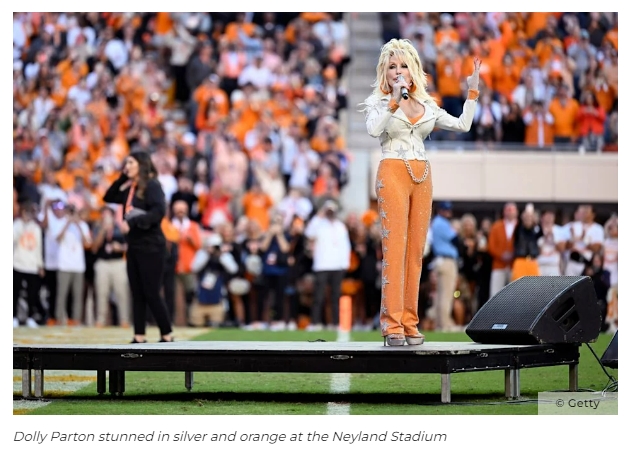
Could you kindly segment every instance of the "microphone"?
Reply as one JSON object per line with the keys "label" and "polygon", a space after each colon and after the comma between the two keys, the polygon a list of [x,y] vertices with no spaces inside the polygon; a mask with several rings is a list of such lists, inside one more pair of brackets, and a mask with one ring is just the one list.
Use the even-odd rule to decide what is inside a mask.
{"label": "microphone", "polygon": [[[408,97],[408,92],[406,88],[402,86],[401,91],[401,95],[404,100],[407,100],[409,96]],[[398,79],[399,81],[403,81],[404,79],[402,75],[399,75]]]}

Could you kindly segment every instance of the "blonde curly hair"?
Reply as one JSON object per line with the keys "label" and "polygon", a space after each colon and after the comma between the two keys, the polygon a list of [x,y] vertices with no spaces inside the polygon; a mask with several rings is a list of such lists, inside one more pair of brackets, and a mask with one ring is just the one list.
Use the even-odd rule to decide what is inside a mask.
{"label": "blonde curly hair", "polygon": [[372,95],[383,96],[391,87],[387,79],[386,75],[391,56],[397,56],[402,62],[406,63],[413,82],[415,86],[414,90],[408,91],[411,98],[429,101],[435,101],[427,92],[427,74],[423,71],[423,66],[417,51],[409,39],[392,39],[382,46],[376,70],[376,79],[372,86],[374,89]]}

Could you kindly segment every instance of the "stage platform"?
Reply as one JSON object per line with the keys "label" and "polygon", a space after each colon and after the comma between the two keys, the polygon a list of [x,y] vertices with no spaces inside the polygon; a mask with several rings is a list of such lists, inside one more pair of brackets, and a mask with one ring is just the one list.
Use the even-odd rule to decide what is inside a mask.
{"label": "stage platform", "polygon": [[450,342],[428,342],[419,346],[385,347],[382,342],[353,342],[293,341],[287,342],[247,341],[179,341],[181,342],[114,345],[95,344],[87,345],[30,345],[14,344],[13,349],[13,368],[22,371],[22,397],[39,399],[45,397],[44,376],[45,370],[92,370],[97,372],[97,392],[103,396],[107,391],[107,371],[109,394],[120,397],[125,392],[125,371],[184,371],[186,390],[193,389],[193,372],[383,373],[441,373],[441,402],[451,403],[451,374],[473,371],[502,370],[505,394],[510,400],[520,397],[520,369],[545,366],[568,365],[569,375],[569,391],[578,391],[579,344],[502,345]]}

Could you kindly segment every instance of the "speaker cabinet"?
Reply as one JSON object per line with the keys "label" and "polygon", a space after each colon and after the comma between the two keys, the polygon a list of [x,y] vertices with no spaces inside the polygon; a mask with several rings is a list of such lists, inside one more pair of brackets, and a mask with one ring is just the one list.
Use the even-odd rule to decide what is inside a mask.
{"label": "speaker cabinet", "polygon": [[510,283],[483,305],[466,328],[466,333],[475,342],[490,344],[509,344],[518,345],[544,343],[585,343],[594,341],[598,337],[601,327],[601,314],[591,277],[579,276],[527,276]]}
{"label": "speaker cabinet", "polygon": [[601,361],[604,366],[614,369],[618,369],[618,330],[613,337],[610,343],[601,358]]}

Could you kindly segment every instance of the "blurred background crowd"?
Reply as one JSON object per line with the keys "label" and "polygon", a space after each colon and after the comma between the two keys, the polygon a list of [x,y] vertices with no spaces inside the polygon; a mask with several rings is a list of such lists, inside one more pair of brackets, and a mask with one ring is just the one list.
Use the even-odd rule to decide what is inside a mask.
{"label": "blurred background crowd", "polygon": [[[381,244],[376,206],[364,212],[352,212],[341,197],[348,182],[350,160],[343,114],[361,100],[350,101],[344,75],[350,64],[349,29],[343,13],[13,13],[14,325],[47,325],[128,326],[131,321],[119,208],[103,206],[102,196],[132,150],[151,152],[169,207],[162,226],[168,242],[168,266],[162,289],[175,326],[239,326],[248,329],[315,329],[338,326],[337,308],[340,295],[352,298],[354,328],[374,329],[380,301]],[[617,13],[380,13],[383,41],[396,37],[409,38],[417,47],[429,76],[430,90],[448,112],[459,116],[466,92],[463,83],[476,54],[483,60],[478,108],[471,132],[459,136],[433,131],[432,140],[473,142],[477,145],[569,149],[582,152],[617,152]],[[552,207],[520,209],[510,202],[479,222],[473,214],[455,214],[451,203],[442,203],[438,212],[451,223],[458,271],[448,300],[454,325],[462,327],[502,283],[493,288],[491,272],[512,271],[516,259],[533,259],[543,275],[591,275],[604,306],[605,330],[617,325],[617,215],[597,221],[592,206],[582,205],[571,215]],[[433,230],[420,287],[423,330],[445,328],[434,311],[440,307],[441,281],[450,282],[437,271],[437,234]]]}

